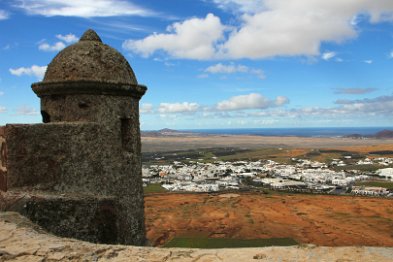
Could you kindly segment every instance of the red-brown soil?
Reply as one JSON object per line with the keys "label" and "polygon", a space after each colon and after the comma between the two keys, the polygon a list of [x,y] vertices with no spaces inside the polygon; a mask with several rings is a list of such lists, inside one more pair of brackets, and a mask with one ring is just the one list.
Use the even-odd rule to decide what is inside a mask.
{"label": "red-brown soil", "polygon": [[393,199],[340,196],[312,195],[284,195],[276,194],[270,195],[255,193],[223,194],[205,194],[150,194],[145,197],[145,213],[147,237],[154,246],[161,245],[175,236],[196,236],[221,237],[243,239],[268,238],[292,238],[301,243],[310,243],[318,245],[333,246],[365,245],[370,246],[388,246],[393,247]]}

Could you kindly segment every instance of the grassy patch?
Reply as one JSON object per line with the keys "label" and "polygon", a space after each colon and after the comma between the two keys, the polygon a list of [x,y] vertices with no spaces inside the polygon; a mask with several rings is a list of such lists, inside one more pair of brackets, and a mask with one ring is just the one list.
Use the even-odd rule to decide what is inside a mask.
{"label": "grassy patch", "polygon": [[289,246],[298,244],[294,239],[290,238],[280,238],[258,239],[238,239],[216,238],[192,237],[175,237],[164,245],[164,247],[194,248],[228,248],[251,247],[255,247],[278,246]]}
{"label": "grassy patch", "polygon": [[357,186],[364,186],[377,187],[381,187],[386,188],[390,190],[393,190],[393,181],[383,181],[374,180],[370,181],[359,181],[354,184]]}
{"label": "grassy patch", "polygon": [[162,193],[167,192],[169,191],[165,189],[165,188],[160,185],[162,184],[148,184],[145,188],[144,186],[144,191],[145,195],[147,193]]}
{"label": "grassy patch", "polygon": [[379,169],[382,168],[378,165],[349,165],[345,166],[341,166],[332,168],[336,171],[347,170],[358,170],[368,172],[374,172]]}
{"label": "grassy patch", "polygon": [[220,157],[220,159],[224,161],[245,160],[255,160],[266,159],[270,159],[275,155],[281,153],[281,150],[280,150],[276,148],[262,148],[264,149],[252,150],[253,151],[238,152],[232,155],[224,156]]}

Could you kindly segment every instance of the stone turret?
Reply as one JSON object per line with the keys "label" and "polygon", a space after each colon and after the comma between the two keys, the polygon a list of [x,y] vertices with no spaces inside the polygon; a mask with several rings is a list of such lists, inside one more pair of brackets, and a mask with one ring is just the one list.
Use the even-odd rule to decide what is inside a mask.
{"label": "stone turret", "polygon": [[77,43],[62,50],[49,64],[43,81],[32,85],[33,90],[41,100],[41,112],[44,124],[28,125],[9,125],[0,128],[0,141],[5,149],[0,164],[0,189],[6,197],[12,195],[27,192],[29,197],[22,199],[23,205],[0,206],[0,209],[15,210],[29,217],[40,225],[61,236],[74,237],[94,242],[132,244],[141,245],[145,240],[142,181],[141,176],[141,147],[139,121],[139,100],[147,90],[145,86],[139,85],[132,69],[127,61],[119,52],[107,45],[103,44],[99,36],[92,30],[87,30]]}

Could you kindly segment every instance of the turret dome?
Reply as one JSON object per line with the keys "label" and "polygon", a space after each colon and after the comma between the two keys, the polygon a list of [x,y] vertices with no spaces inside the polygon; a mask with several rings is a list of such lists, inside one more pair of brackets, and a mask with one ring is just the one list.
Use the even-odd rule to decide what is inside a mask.
{"label": "turret dome", "polygon": [[38,96],[42,95],[58,93],[95,93],[100,92],[104,94],[111,93],[116,90],[123,92],[127,90],[132,91],[131,88],[138,93],[143,92],[147,89],[143,86],[139,86],[133,70],[123,55],[113,48],[103,43],[95,31],[89,29],[83,35],[78,42],[67,47],[57,54],[48,66],[43,81],[32,85],[33,89]]}

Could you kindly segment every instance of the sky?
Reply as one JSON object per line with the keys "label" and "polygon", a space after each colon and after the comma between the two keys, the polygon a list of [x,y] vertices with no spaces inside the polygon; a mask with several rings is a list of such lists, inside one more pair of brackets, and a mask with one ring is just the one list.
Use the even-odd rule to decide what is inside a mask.
{"label": "sky", "polygon": [[39,98],[31,91],[31,84],[42,80],[47,66],[56,54],[64,48],[76,42],[86,29],[94,29],[105,43],[115,48],[123,54],[132,66],[139,83],[148,86],[148,91],[140,101],[141,127],[144,131],[164,128],[183,129],[296,127],[364,127],[370,126],[393,127],[393,0],[165,0],[0,0],[0,126],[9,123],[41,123]]}

